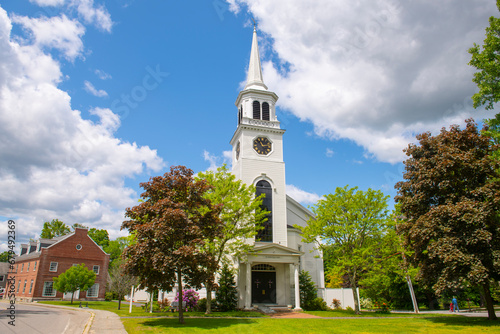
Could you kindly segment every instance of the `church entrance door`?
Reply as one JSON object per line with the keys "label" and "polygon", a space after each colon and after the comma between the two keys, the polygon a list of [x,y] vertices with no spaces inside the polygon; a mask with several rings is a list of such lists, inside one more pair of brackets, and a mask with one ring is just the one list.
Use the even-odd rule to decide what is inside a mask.
{"label": "church entrance door", "polygon": [[276,272],[252,271],[252,303],[263,303],[276,304]]}

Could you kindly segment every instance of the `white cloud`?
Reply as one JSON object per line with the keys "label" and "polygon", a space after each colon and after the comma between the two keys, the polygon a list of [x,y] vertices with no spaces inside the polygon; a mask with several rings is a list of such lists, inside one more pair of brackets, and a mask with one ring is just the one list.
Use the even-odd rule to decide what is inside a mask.
{"label": "white cloud", "polygon": [[65,0],[30,0],[31,3],[34,3],[40,6],[58,6],[64,4]]}
{"label": "white cloud", "polygon": [[[112,238],[125,234],[119,230],[124,217],[124,208],[135,205],[138,194],[124,184],[125,178],[135,176],[149,170],[159,171],[164,167],[164,163],[154,150],[148,147],[122,141],[113,135],[120,125],[120,118],[110,110],[103,108],[95,108],[89,111],[100,119],[96,122],[82,118],[80,111],[71,108],[71,97],[57,86],[62,76],[60,64],[45,52],[45,38],[36,39],[30,44],[25,41],[21,44],[11,36],[12,24],[5,11],[0,7],[0,157],[0,219],[10,218],[15,219],[20,242],[39,233],[43,222],[57,218],[69,225],[76,223],[107,229]],[[38,24],[52,26],[46,31],[52,31],[54,19],[66,22],[64,18],[34,19],[15,17],[20,21],[38,31]],[[4,229],[0,228],[0,251],[6,250]],[[61,47],[70,55],[78,54],[69,52],[71,48]]]}
{"label": "white cloud", "polygon": [[293,185],[286,185],[286,191],[287,195],[288,195],[298,202],[302,204],[307,205],[309,204],[312,205],[316,204],[319,199],[322,197],[314,193],[310,193],[303,190]]}
{"label": "white cloud", "polygon": [[232,151],[223,151],[222,155],[220,156],[214,155],[209,152],[205,150],[204,149],[203,156],[204,160],[209,162],[211,164],[210,165],[207,170],[210,171],[214,171],[219,167],[220,167],[224,164],[230,165],[232,158]]}
{"label": "white cloud", "polygon": [[64,13],[62,16],[49,18],[45,17],[35,18],[30,18],[23,16],[14,15],[12,18],[13,22],[20,24],[26,29],[30,30],[34,41],[34,45],[38,48],[53,48],[62,52],[68,59],[72,60],[81,55],[83,48],[83,44],[81,38],[85,33],[85,29],[77,20],[70,20]]}
{"label": "white cloud", "polygon": [[326,156],[329,157],[333,157],[334,153],[334,151],[332,149],[328,148],[326,150]]}
{"label": "white cloud", "polygon": [[97,69],[93,72],[100,78],[98,79],[104,80],[111,79],[112,77],[111,75],[101,70]]}
{"label": "white cloud", "polygon": [[478,120],[493,115],[473,110],[470,99],[477,87],[471,82],[473,69],[467,65],[470,57],[466,50],[475,42],[480,43],[484,38],[484,29],[488,24],[488,17],[498,12],[491,0],[459,0],[451,2],[382,0],[364,3],[344,0],[312,2],[305,0],[234,0],[229,2],[234,13],[245,8],[258,21],[261,36],[268,33],[274,54],[271,63],[269,53],[263,59],[264,79],[268,87],[280,96],[279,107],[286,109],[301,119],[313,123],[316,134],[334,140],[346,137],[366,149],[366,156],[393,163],[402,161],[405,157],[402,151],[410,142],[415,142],[415,134],[430,130],[436,133],[441,127],[453,124],[463,124],[464,119],[472,116]]}
{"label": "white cloud", "polygon": [[84,82],[84,89],[91,94],[98,97],[107,97],[108,95],[106,91],[102,90],[97,90],[93,85],[93,84],[86,80]]}
{"label": "white cloud", "polygon": [[97,6],[94,6],[94,0],[71,0],[71,6],[75,8],[80,16],[82,16],[86,23],[90,24],[94,24],[101,29],[105,31],[110,32],[113,24],[111,17],[109,13],[105,7],[101,5]]}

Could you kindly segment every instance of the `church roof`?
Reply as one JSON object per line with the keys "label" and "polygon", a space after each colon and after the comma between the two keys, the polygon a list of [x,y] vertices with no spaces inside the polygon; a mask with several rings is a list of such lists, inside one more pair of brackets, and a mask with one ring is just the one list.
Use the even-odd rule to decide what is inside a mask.
{"label": "church roof", "polygon": [[260,58],[259,54],[257,37],[256,28],[254,27],[252,44],[248,71],[247,78],[247,83],[244,89],[252,89],[267,90],[267,86],[264,83],[262,73]]}

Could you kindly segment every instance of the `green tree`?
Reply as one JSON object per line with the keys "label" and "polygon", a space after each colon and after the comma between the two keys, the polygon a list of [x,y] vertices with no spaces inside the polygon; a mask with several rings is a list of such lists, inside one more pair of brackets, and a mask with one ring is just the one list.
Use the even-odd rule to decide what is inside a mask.
{"label": "green tree", "polygon": [[70,227],[74,229],[72,230],[76,230],[76,228],[83,228],[88,229],[88,227],[83,225],[84,224],[75,223]]}
{"label": "green tree", "polygon": [[[472,56],[469,64],[478,70],[474,75],[473,79],[480,91],[472,96],[474,109],[486,104],[486,109],[493,109],[493,104],[500,100],[500,24],[500,19],[492,16],[489,19],[490,26],[486,28],[486,36],[483,46],[475,44],[468,51]],[[496,0],[497,7],[500,11],[500,0]]]}
{"label": "green tree", "polygon": [[137,284],[137,278],[130,274],[126,272],[124,266],[124,262],[122,259],[118,259],[113,267],[110,268],[108,278],[108,291],[109,291],[117,295],[118,299],[118,311],[121,307],[121,302],[125,295],[129,294],[132,286]]}
{"label": "green tree", "polygon": [[118,237],[117,239],[109,241],[108,245],[103,247],[103,249],[106,253],[110,254],[110,259],[109,268],[111,269],[115,264],[120,262],[120,259],[125,248],[130,245],[134,242],[134,238],[133,234],[126,237]]}
{"label": "green tree", "polygon": [[70,228],[64,223],[63,222],[58,220],[59,219],[54,219],[50,222],[46,222],[43,224],[43,228],[40,237],[43,238],[48,239],[52,239],[52,238],[65,235],[71,232]]}
{"label": "green tree", "polygon": [[302,230],[304,242],[317,242],[320,248],[328,247],[335,260],[334,264],[340,272],[344,272],[352,289],[355,303],[355,312],[360,313],[357,295],[358,282],[362,275],[372,263],[380,249],[380,238],[386,232],[388,224],[387,205],[388,196],[384,196],[381,191],[369,189],[365,191],[357,190],[357,186],[349,189],[347,185],[343,188],[338,187],[334,194],[329,194],[320,200],[312,210],[317,219],[310,219],[306,227],[295,226]]}
{"label": "green tree", "polygon": [[237,290],[233,271],[226,262],[222,267],[219,280],[219,287],[216,292],[216,303],[217,309],[223,312],[232,311],[236,309],[238,299],[237,294]]}
{"label": "green tree", "polygon": [[8,262],[9,260],[9,252],[7,251],[3,251],[5,252],[0,253],[0,262]]}
{"label": "green tree", "polygon": [[500,279],[500,226],[498,213],[500,209],[500,182],[497,178],[498,161],[489,156],[499,148],[491,142],[490,137],[479,132],[473,120],[466,120],[466,129],[462,130],[457,125],[451,126],[448,132],[444,127],[439,135],[433,136],[429,133],[424,133],[417,136],[420,145],[410,144],[405,151],[409,158],[405,162],[404,181],[397,183],[398,194],[395,199],[401,206],[401,211],[405,218],[398,228],[398,232],[402,235],[406,247],[414,253],[410,259],[420,267],[419,277],[439,294],[445,293],[447,289],[454,291],[462,288],[469,283],[483,288],[490,319],[496,319],[491,298],[489,286],[491,281]]}
{"label": "green tree", "polygon": [[[209,240],[222,237],[223,226],[219,218],[220,207],[213,205],[204,195],[212,188],[203,180],[194,180],[192,170],[182,166],[172,166],[169,173],[152,178],[149,182],[140,184],[146,190],[141,196],[142,202],[135,207],[126,209],[126,216],[131,220],[124,221],[122,227],[135,234],[135,243],[125,249],[124,256],[127,260],[125,267],[128,273],[139,278],[140,285],[151,290],[162,289],[170,292],[177,281],[178,291],[181,296],[184,282],[195,288],[201,288],[203,282],[208,282],[207,274],[213,271],[216,267],[215,256],[210,252],[206,250],[205,243]],[[183,309],[179,307],[179,322],[184,323]]]}
{"label": "green tree", "polygon": [[[223,224],[223,231],[222,235],[211,240],[207,240],[206,247],[214,256],[217,265],[216,270],[218,269],[227,254],[240,258],[249,252],[253,246],[246,242],[246,239],[255,237],[258,231],[262,228],[262,224],[268,212],[261,208],[263,196],[255,197],[255,186],[248,186],[240,180],[236,180],[235,176],[228,171],[226,165],[218,168],[216,172],[210,171],[198,174],[197,178],[201,180],[205,180],[213,187],[205,193],[205,198],[209,199],[212,203],[220,205],[221,209],[219,217]],[[206,286],[207,290],[207,306],[206,313],[211,313],[211,292],[213,287],[207,282]],[[213,271],[210,276],[210,282],[214,281],[216,271]]]}
{"label": "green tree", "polygon": [[299,274],[299,280],[300,302],[301,307],[305,310],[312,310],[315,299],[318,298],[317,293],[317,289],[308,271],[301,270]]}
{"label": "green tree", "polygon": [[104,229],[100,229],[92,228],[88,231],[89,238],[90,237],[100,246],[104,249],[109,246],[109,241],[110,243],[108,231]]}
{"label": "green tree", "polygon": [[75,266],[70,267],[69,269],[62,273],[57,277],[53,277],[54,285],[54,289],[63,293],[72,293],[71,302],[73,304],[73,295],[75,291],[80,290],[87,290],[95,284],[96,274],[91,270],[89,270],[82,262],[82,264]]}

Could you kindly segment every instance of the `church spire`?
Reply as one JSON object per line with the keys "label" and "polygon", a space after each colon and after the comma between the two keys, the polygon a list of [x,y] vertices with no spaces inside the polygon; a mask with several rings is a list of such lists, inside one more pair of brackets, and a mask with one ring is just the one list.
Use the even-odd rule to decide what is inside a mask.
{"label": "church spire", "polygon": [[256,26],[254,25],[253,37],[249,65],[247,79],[247,83],[244,89],[258,89],[263,90],[261,89],[267,90],[267,86],[264,83],[263,79],[261,66],[257,39]]}

